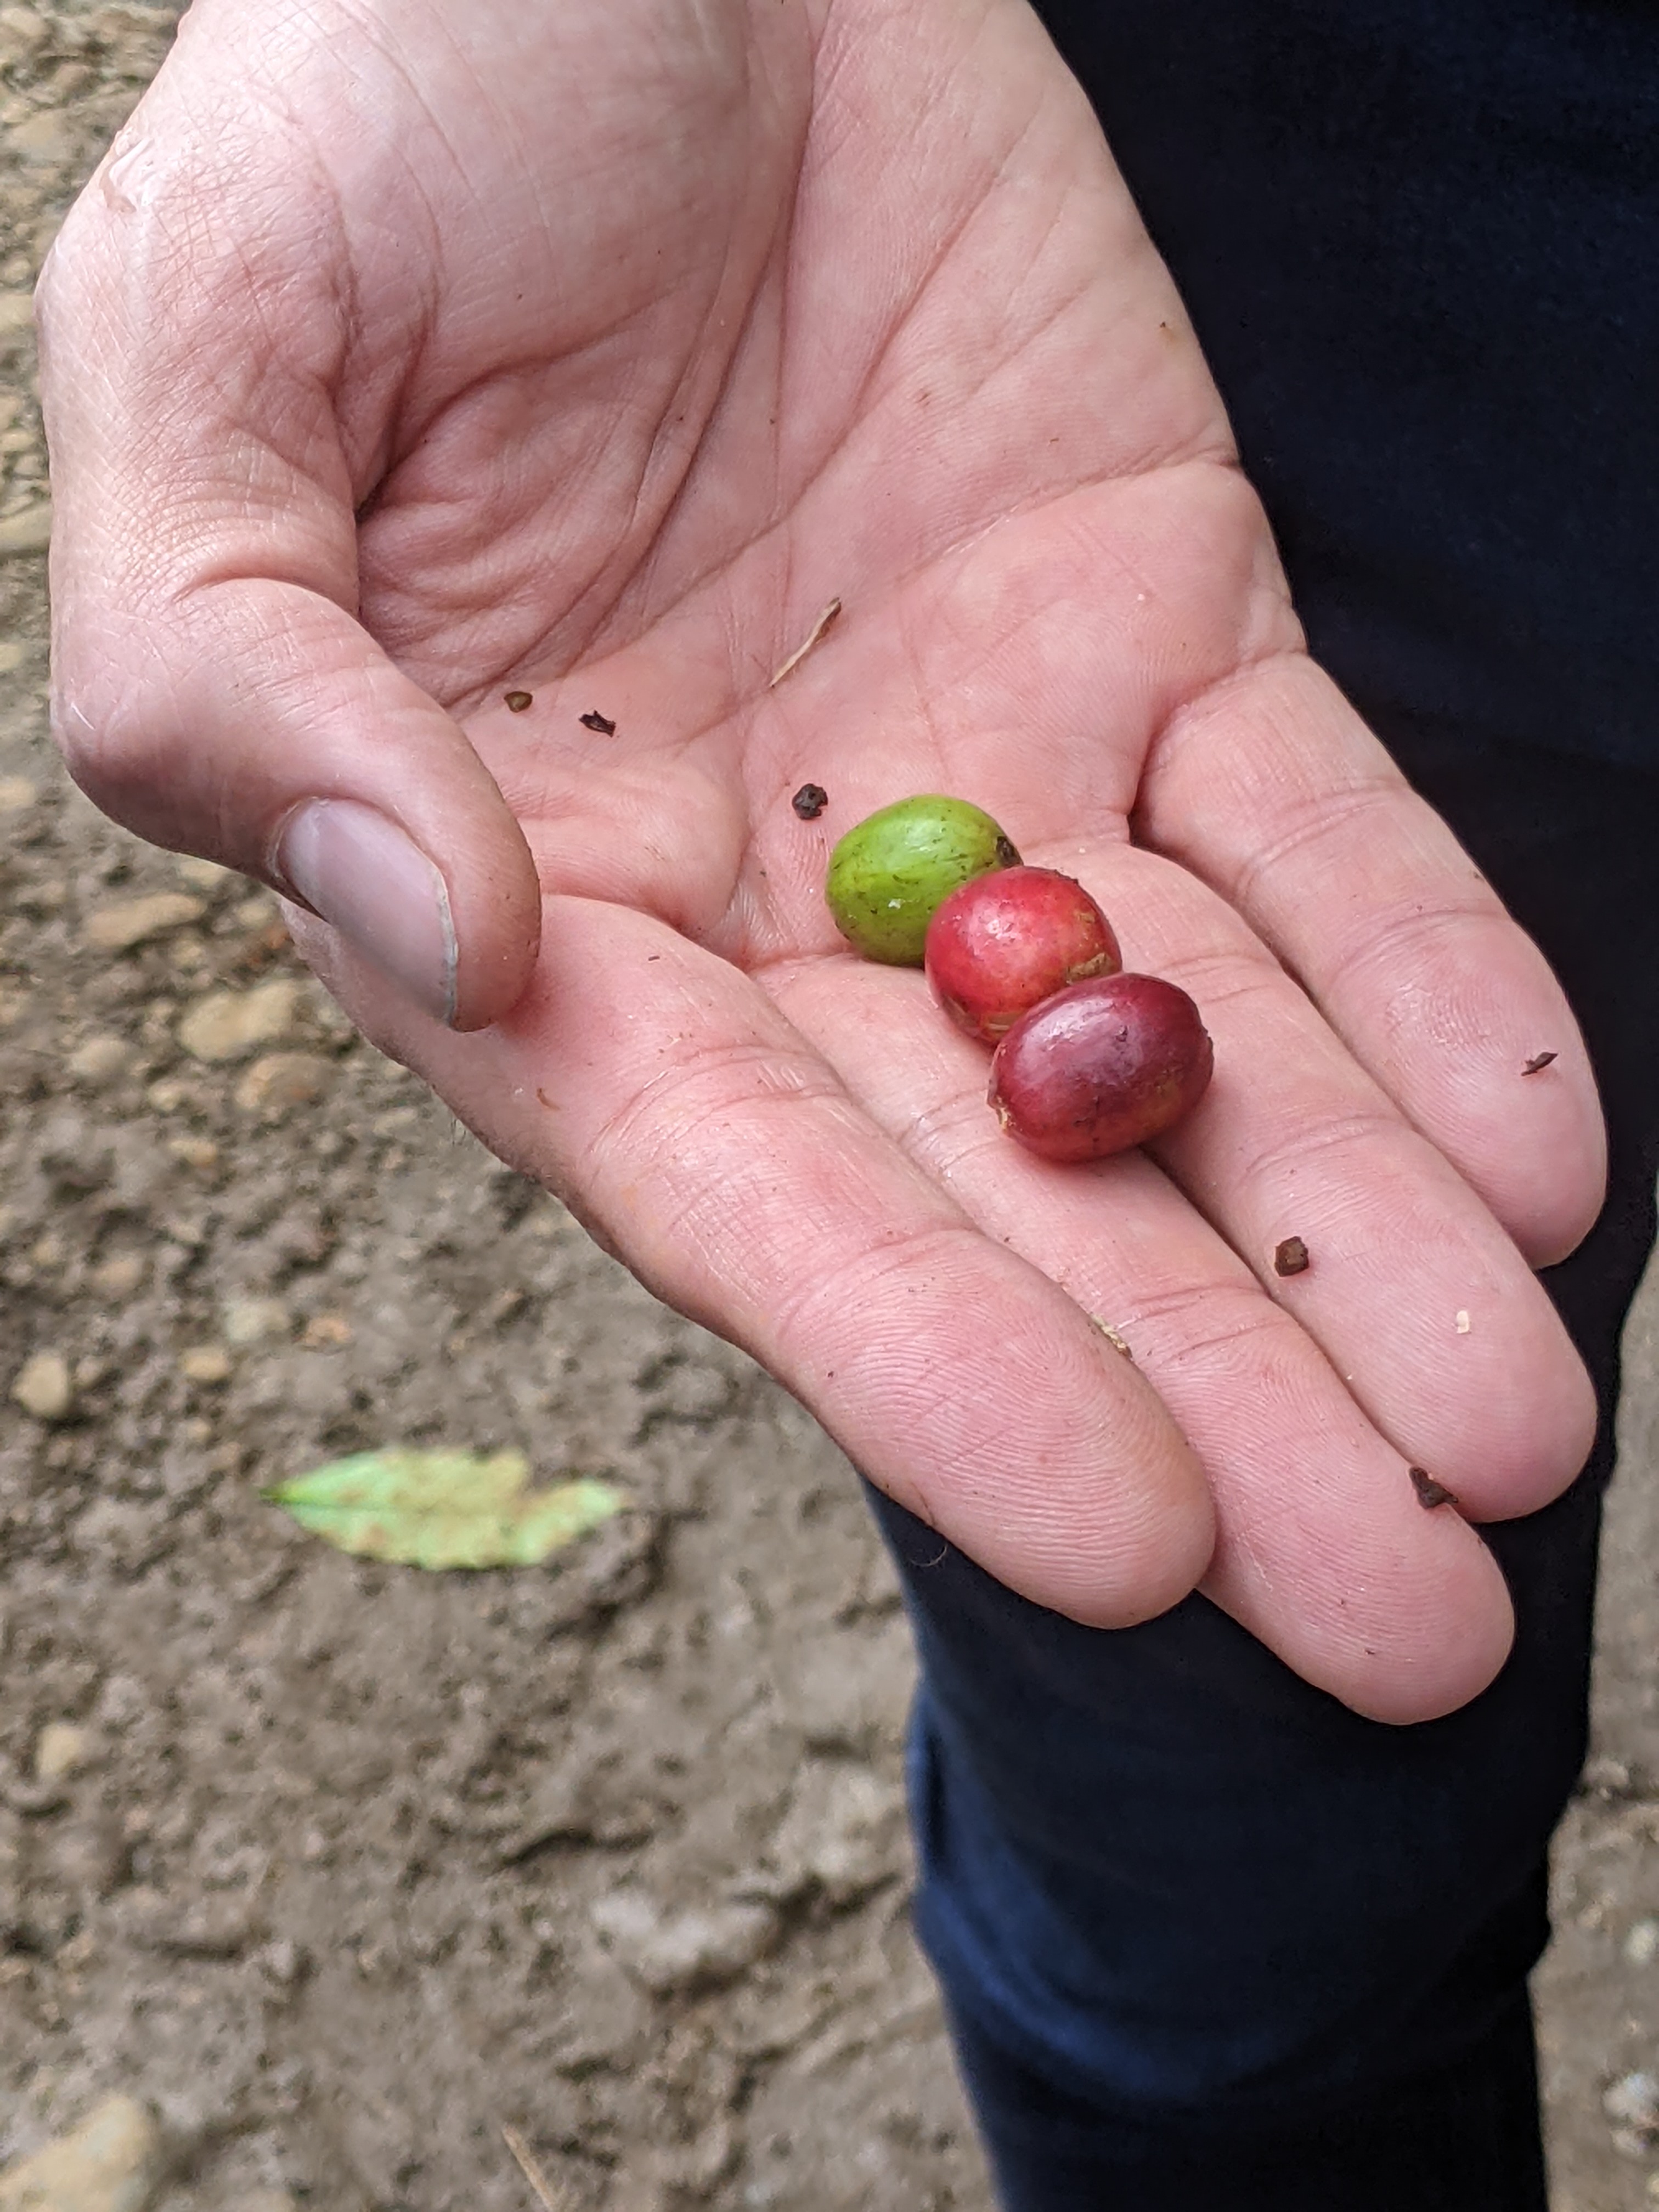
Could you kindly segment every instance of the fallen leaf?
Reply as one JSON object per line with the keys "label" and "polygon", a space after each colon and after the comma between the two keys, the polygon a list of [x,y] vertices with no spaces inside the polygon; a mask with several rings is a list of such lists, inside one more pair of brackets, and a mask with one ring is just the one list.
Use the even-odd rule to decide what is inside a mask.
{"label": "fallen leaf", "polygon": [[613,1486],[586,1477],[540,1491],[530,1489],[528,1461],[513,1449],[486,1455],[466,1452],[391,1449],[348,1456],[264,1491],[264,1498],[284,1507],[301,1526],[346,1553],[434,1571],[534,1565],[622,1510],[627,1500]]}

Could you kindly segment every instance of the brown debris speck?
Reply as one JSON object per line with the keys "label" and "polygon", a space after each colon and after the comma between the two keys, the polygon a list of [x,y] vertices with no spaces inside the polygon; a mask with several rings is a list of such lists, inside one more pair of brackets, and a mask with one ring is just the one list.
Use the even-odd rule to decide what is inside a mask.
{"label": "brown debris speck", "polygon": [[506,692],[503,696],[504,703],[511,713],[520,714],[527,710],[533,702],[533,695],[527,690],[515,690]]}
{"label": "brown debris speck", "polygon": [[1431,1510],[1448,1504],[1455,1505],[1457,1502],[1455,1493],[1431,1476],[1423,1468],[1413,1466],[1408,1471],[1419,1503],[1426,1510]]}
{"label": "brown debris speck", "polygon": [[828,794],[822,787],[809,782],[802,785],[794,793],[791,802],[794,812],[803,822],[816,819],[828,805]]}
{"label": "brown debris speck", "polygon": [[583,726],[597,733],[608,737],[615,734],[617,726],[615,721],[596,709],[583,713],[578,719]]}
{"label": "brown debris speck", "polygon": [[1305,1242],[1299,1237],[1293,1236],[1280,1242],[1276,1247],[1273,1261],[1275,1272],[1281,1278],[1294,1276],[1307,1270],[1310,1264],[1310,1256]]}
{"label": "brown debris speck", "polygon": [[1535,1054],[1528,1059],[1522,1070],[1522,1076],[1528,1076],[1537,1073],[1553,1063],[1559,1056],[1556,1051],[1547,1050]]}

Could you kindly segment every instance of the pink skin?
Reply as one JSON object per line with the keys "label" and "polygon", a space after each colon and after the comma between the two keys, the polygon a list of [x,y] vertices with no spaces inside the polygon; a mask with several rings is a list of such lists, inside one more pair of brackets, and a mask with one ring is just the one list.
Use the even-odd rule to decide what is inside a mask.
{"label": "pink skin", "polygon": [[1020,1016],[1069,984],[1115,973],[1122,966],[1117,938],[1098,905],[1075,879],[1054,870],[1018,866],[979,877],[960,886],[942,902],[928,927],[925,960],[927,973],[940,1006],[967,1032],[994,1045]]}
{"label": "pink skin", "polygon": [[1029,1150],[1048,1160],[1073,1163],[1099,1159],[1139,1145],[1170,1128],[1194,1107],[1209,1085],[1213,1068],[1213,1048],[1193,1000],[1176,986],[1157,977],[1121,973],[1073,985],[1034,1008],[1011,1029],[994,1056],[988,1097],[1005,1131]]}
{"label": "pink skin", "polygon": [[[1471,1522],[1534,1510],[1577,1474],[1595,1418],[1589,1386],[1533,1271],[1571,1249],[1600,1205],[1602,1141],[1589,1066],[1559,988],[1459,848],[1305,652],[1267,531],[1188,322],[1083,97],[1023,0],[194,0],[176,48],[60,234],[39,298],[53,483],[55,725],[77,782],[129,826],[299,895],[301,944],[351,1013],[501,1153],[550,1186],[659,1296],[742,1345],[823,1421],[866,1475],[1033,1601],[1100,1626],[1145,1619],[1195,1583],[1314,1683],[1382,1719],[1425,1719],[1479,1692],[1509,1647],[1508,1592]],[[1203,1003],[1221,1070],[1202,1108],[1156,1145],[1066,1176],[1000,1138],[983,1108],[984,1058],[900,973],[848,953],[821,896],[835,836],[899,793],[971,790],[1040,862],[1088,880],[1139,966],[1182,982]],[[1283,1281],[1270,1256],[1289,1229],[1317,1239],[1319,1267]],[[833,598],[844,615],[783,684],[769,682]],[[1422,1511],[1409,1465],[1455,1492],[1459,1510]],[[809,778],[831,794],[811,823],[788,800]],[[1121,1328],[1135,1363],[1104,1347],[1090,1313]]]}

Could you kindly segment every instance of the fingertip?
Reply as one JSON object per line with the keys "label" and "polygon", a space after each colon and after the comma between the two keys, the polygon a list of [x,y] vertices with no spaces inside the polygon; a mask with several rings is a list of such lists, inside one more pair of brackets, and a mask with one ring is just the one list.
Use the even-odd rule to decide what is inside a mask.
{"label": "fingertip", "polygon": [[520,828],[504,805],[487,854],[461,855],[450,879],[455,946],[451,1027],[462,1032],[483,1030],[506,1018],[523,998],[535,972],[542,938],[542,894],[536,865]]}
{"label": "fingertip", "polygon": [[[1333,1587],[1303,1610],[1274,1624],[1266,1638],[1293,1669],[1363,1717],[1389,1726],[1417,1726],[1459,1711],[1491,1686],[1508,1659],[1515,1637],[1515,1616],[1508,1586],[1492,1553],[1449,1504],[1433,1509],[1442,1540],[1428,1553],[1414,1547],[1409,1572],[1380,1573],[1363,1586]],[[1214,1577],[1209,1593],[1250,1626],[1252,1607],[1236,1603],[1239,1592]]]}
{"label": "fingertip", "polygon": [[1403,1654],[1381,1673],[1367,1669],[1346,1693],[1340,1687],[1336,1693],[1361,1716],[1390,1726],[1414,1726],[1447,1717],[1474,1701],[1491,1686],[1506,1664],[1514,1644],[1516,1625],[1511,1599],[1494,1561],[1491,1563],[1489,1585],[1469,1611],[1449,1628],[1437,1646],[1425,1646],[1413,1656]]}
{"label": "fingertip", "polygon": [[1211,1492],[1195,1457],[1183,1445],[1168,1453],[1141,1483],[1142,1510],[1121,1523],[1116,1571],[1091,1607],[1089,1625],[1106,1628],[1127,1628],[1162,1616],[1185,1600],[1199,1587],[1209,1568],[1216,1543],[1216,1516]]}
{"label": "fingertip", "polygon": [[[1486,1364],[1470,1370],[1462,1397],[1445,1396],[1432,1437],[1413,1441],[1411,1452],[1456,1494],[1463,1516],[1474,1524],[1521,1518],[1548,1505],[1579,1476],[1595,1444],[1600,1410],[1593,1380],[1556,1315],[1535,1285],[1528,1282],[1529,1315],[1512,1300],[1503,1317],[1509,1324],[1507,1339],[1486,1354]],[[1457,1317],[1468,1328],[1469,1316]]]}
{"label": "fingertip", "polygon": [[501,806],[498,821],[474,826],[461,851],[441,866],[400,825],[374,806],[353,799],[307,799],[289,810],[272,842],[270,865],[273,878],[410,998],[427,1017],[463,1031],[486,1027],[508,1012],[527,987],[539,944],[540,904],[534,865],[518,825]]}

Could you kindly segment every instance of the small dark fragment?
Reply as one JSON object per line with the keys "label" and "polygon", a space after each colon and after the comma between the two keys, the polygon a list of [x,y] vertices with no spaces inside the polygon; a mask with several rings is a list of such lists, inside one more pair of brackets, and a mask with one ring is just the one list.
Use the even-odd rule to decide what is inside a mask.
{"label": "small dark fragment", "polygon": [[816,819],[828,805],[828,794],[822,787],[808,781],[794,793],[791,802],[793,811],[801,820],[807,821]]}
{"label": "small dark fragment", "polygon": [[503,694],[504,703],[510,712],[520,714],[527,710],[533,702],[532,695],[528,690],[516,690]]}
{"label": "small dark fragment", "polygon": [[1419,1467],[1411,1467],[1409,1474],[1419,1502],[1425,1510],[1431,1510],[1444,1504],[1455,1504],[1457,1501],[1454,1492],[1430,1475],[1427,1471]]}
{"label": "small dark fragment", "polygon": [[591,731],[608,737],[616,734],[617,723],[597,710],[591,710],[581,714],[579,719],[581,725]]}
{"label": "small dark fragment", "polygon": [[1549,1050],[1533,1055],[1524,1063],[1522,1072],[1524,1077],[1533,1075],[1551,1065],[1559,1056],[1556,1051]]}
{"label": "small dark fragment", "polygon": [[1280,1242],[1276,1248],[1274,1256],[1275,1273],[1281,1278],[1293,1276],[1307,1270],[1310,1264],[1310,1258],[1305,1242],[1299,1237],[1291,1237]]}
{"label": "small dark fragment", "polygon": [[1010,839],[1004,834],[1000,834],[995,842],[994,850],[997,864],[1000,867],[1013,867],[1022,866],[1021,855]]}

